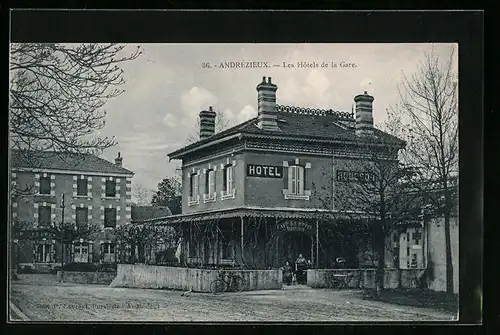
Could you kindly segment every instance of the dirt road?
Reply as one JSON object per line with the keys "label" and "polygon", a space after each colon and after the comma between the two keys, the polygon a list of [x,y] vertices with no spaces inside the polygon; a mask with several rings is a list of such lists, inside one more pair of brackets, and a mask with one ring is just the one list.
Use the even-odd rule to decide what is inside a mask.
{"label": "dirt road", "polygon": [[38,281],[19,280],[11,285],[11,300],[31,321],[202,321],[228,322],[239,321],[393,321],[453,320],[453,314],[435,310],[396,305],[360,299],[358,291],[336,291],[324,289],[313,289],[303,286],[288,287],[279,291],[260,291],[222,294],[216,296],[204,293],[192,293],[188,296],[182,296],[182,292],[176,291],[116,288],[99,285],[58,284],[49,278]]}

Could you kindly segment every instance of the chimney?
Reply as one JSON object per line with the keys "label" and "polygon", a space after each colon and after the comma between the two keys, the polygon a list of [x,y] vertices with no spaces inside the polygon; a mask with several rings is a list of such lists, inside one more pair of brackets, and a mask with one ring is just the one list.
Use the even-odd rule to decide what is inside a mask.
{"label": "chimney", "polygon": [[264,76],[262,82],[257,86],[258,98],[258,120],[257,126],[263,130],[278,131],[280,130],[278,126],[278,113],[276,107],[276,92],[278,88],[276,85],[271,82],[271,77],[267,77],[267,83]]}
{"label": "chimney", "polygon": [[373,109],[372,105],[373,103],[374,97],[367,94],[367,90],[363,94],[357,95],[354,99],[356,106],[356,135],[360,136],[372,133],[373,129]]}
{"label": "chimney", "polygon": [[120,152],[118,152],[118,156],[115,159],[115,165],[119,167],[122,167],[122,163],[123,159],[120,154]]}
{"label": "chimney", "polygon": [[213,110],[211,106],[210,106],[208,111],[202,111],[199,113],[200,125],[200,140],[202,140],[211,136],[214,135],[215,131],[215,122],[216,114]]}

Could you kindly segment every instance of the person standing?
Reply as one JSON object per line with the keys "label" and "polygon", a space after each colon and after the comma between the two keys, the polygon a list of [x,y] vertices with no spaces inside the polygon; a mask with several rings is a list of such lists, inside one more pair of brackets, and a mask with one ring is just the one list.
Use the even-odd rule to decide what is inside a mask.
{"label": "person standing", "polygon": [[292,267],[290,266],[288,261],[284,264],[286,265],[282,267],[283,275],[283,281],[284,281],[286,285],[291,285],[292,279],[292,275],[293,275],[292,271]]}
{"label": "person standing", "polygon": [[303,284],[304,282],[304,272],[307,265],[306,260],[301,253],[299,255],[295,263],[295,268],[297,281],[299,284]]}

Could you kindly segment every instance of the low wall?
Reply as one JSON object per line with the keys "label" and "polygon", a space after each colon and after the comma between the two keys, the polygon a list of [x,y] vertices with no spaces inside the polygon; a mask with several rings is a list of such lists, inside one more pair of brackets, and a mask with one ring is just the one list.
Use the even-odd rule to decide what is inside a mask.
{"label": "low wall", "polygon": [[[376,269],[309,269],[307,272],[307,285],[316,288],[323,288],[328,287],[330,281],[329,279],[334,274],[338,274],[347,272],[352,276],[347,286],[349,288],[358,288],[362,289],[367,288],[375,288]],[[418,285],[418,280],[424,273],[425,269],[386,269],[384,275],[384,288],[416,288]]]}
{"label": "low wall", "polygon": [[[138,264],[118,264],[116,277],[110,285],[112,287],[146,288],[161,289],[190,290],[196,292],[210,292],[210,283],[218,278],[218,270],[176,267],[154,266]],[[282,289],[282,274],[280,270],[223,270],[227,272],[235,272],[243,277],[245,284],[246,282],[245,290],[259,290]]]}
{"label": "low wall", "polygon": [[63,282],[81,284],[95,284],[108,285],[114,280],[116,276],[116,272],[87,272],[65,271],[57,271],[57,279],[59,282]]}

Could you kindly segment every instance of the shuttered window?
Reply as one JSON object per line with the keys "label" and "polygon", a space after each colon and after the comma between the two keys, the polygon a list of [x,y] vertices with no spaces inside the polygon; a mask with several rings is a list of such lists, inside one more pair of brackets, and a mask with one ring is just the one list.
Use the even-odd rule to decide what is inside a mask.
{"label": "shuttered window", "polygon": [[205,186],[205,194],[209,195],[211,196],[215,191],[215,171],[213,170],[208,170],[206,175]]}
{"label": "shuttered window", "polygon": [[290,193],[290,194],[294,194],[299,195],[304,194],[304,167],[299,165],[293,165],[288,168],[288,189]]}
{"label": "shuttered window", "polygon": [[226,165],[224,169],[224,189],[226,192],[227,193],[231,193],[233,189],[233,166],[231,165]]}

